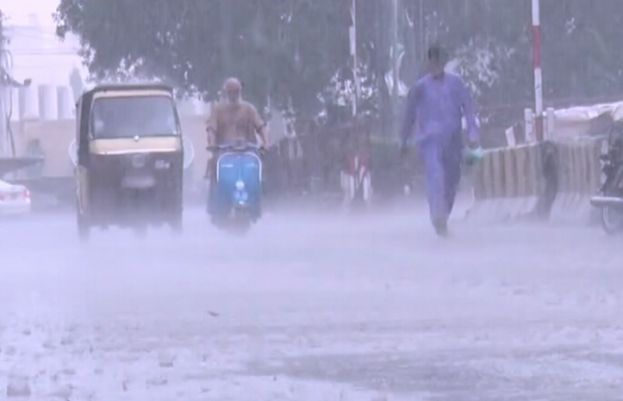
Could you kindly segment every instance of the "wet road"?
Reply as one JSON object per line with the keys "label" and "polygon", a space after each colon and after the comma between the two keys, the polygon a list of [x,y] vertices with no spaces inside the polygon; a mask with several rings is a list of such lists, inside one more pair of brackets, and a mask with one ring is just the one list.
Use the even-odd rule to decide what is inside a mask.
{"label": "wet road", "polygon": [[88,245],[77,242],[72,215],[42,216],[1,222],[0,258],[0,395],[31,392],[31,399],[108,400],[492,400],[620,400],[623,388],[623,238],[607,238],[597,227],[525,225],[485,226],[455,221],[452,237],[444,241],[433,236],[424,213],[412,212],[405,214],[388,213],[355,218],[336,214],[268,215],[245,237],[233,237],[214,230],[200,212],[188,213],[184,235],[176,237],[163,228],[140,240],[127,231],[113,230],[95,234]]}

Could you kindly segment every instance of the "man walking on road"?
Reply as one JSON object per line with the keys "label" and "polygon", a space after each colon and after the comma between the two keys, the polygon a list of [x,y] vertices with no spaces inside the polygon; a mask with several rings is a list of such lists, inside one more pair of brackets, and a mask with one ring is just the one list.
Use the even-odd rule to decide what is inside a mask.
{"label": "man walking on road", "polygon": [[473,100],[469,91],[459,76],[444,71],[447,60],[447,54],[441,46],[435,45],[428,50],[428,57],[430,72],[416,83],[409,91],[404,122],[401,134],[402,143],[401,154],[405,155],[408,149],[407,144],[416,125],[415,143],[420,156],[424,163],[426,178],[426,189],[432,223],[438,235],[443,236],[447,235],[447,222],[453,208],[460,178],[464,144],[462,133],[462,118],[465,118],[467,125],[467,137],[470,148],[475,149],[479,147],[479,130],[476,120]]}

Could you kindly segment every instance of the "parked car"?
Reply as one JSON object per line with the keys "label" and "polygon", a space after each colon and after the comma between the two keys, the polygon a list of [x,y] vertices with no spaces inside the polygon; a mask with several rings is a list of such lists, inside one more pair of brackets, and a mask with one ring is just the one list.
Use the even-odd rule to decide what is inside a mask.
{"label": "parked car", "polygon": [[29,213],[31,209],[31,195],[29,190],[23,185],[16,185],[0,180],[0,215],[16,215]]}

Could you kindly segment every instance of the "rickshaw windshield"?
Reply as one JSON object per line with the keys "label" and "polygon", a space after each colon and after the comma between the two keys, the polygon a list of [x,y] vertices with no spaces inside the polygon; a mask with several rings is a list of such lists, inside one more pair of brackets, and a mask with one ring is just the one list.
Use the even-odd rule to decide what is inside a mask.
{"label": "rickshaw windshield", "polygon": [[99,98],[94,101],[92,109],[90,126],[94,138],[121,138],[139,136],[169,136],[178,134],[177,120],[172,99],[166,96],[129,96],[125,97],[109,97]]}

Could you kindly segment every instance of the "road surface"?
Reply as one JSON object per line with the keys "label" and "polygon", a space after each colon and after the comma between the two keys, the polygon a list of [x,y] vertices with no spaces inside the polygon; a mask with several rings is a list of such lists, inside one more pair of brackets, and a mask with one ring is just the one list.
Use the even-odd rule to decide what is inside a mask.
{"label": "road surface", "polygon": [[608,238],[597,227],[532,225],[486,226],[457,221],[451,238],[443,240],[433,236],[425,214],[416,211],[355,217],[335,214],[269,214],[245,237],[228,236],[210,227],[201,212],[188,213],[184,235],[176,237],[163,228],[140,240],[127,231],[113,230],[95,234],[88,245],[78,243],[72,215],[40,216],[0,221],[0,396],[27,394],[34,400],[371,400],[491,401],[514,400],[621,400],[623,388],[623,238]]}

